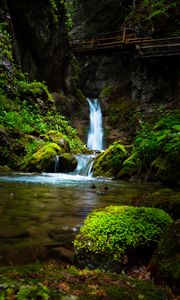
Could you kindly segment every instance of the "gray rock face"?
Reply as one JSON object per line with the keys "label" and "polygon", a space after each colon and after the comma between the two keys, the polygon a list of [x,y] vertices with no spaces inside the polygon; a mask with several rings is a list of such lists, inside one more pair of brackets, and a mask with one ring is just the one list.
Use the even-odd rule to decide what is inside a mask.
{"label": "gray rock face", "polygon": [[[119,51],[118,51],[112,55],[112,53],[102,54],[98,55],[82,56],[79,59],[81,74],[80,78],[81,82],[81,88],[86,95],[90,97],[97,97],[101,90],[107,86],[111,86],[115,88],[118,86],[120,81],[122,85],[127,80],[129,68],[129,64],[127,64],[127,57]],[[72,34],[73,39],[83,38],[87,38],[90,36],[97,35],[114,31],[121,29],[122,21],[127,10],[127,1],[108,0],[98,1],[85,1],[79,0],[76,8],[77,13],[74,19],[75,25]]]}
{"label": "gray rock face", "polygon": [[64,13],[61,7],[61,18],[55,23],[54,12],[50,5],[50,2],[46,1],[34,0],[30,1],[26,0],[18,0],[14,1],[8,0],[2,0],[6,6],[6,17],[10,19],[12,31],[14,34],[16,45],[15,52],[17,61],[22,67],[23,71],[29,73],[32,79],[46,81],[49,87],[54,90],[60,88],[68,89],[65,79],[65,75],[68,70],[69,61],[68,58],[68,45],[66,33],[64,27]]}

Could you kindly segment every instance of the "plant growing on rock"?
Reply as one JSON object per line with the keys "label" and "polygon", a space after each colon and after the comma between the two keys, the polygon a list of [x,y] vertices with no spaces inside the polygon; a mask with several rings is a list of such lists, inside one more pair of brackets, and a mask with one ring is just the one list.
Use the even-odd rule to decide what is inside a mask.
{"label": "plant growing on rock", "polygon": [[168,224],[172,222],[171,218],[167,213],[160,209],[143,207],[137,208],[129,206],[110,206],[103,209],[96,210],[89,214],[74,242],[75,249],[77,258],[79,262],[90,263],[96,266],[101,266],[104,268],[108,267],[112,268],[114,264],[115,269],[121,270],[122,268],[132,264],[136,264],[140,261],[146,260],[149,253],[152,254],[152,251],[157,243],[161,234]]}

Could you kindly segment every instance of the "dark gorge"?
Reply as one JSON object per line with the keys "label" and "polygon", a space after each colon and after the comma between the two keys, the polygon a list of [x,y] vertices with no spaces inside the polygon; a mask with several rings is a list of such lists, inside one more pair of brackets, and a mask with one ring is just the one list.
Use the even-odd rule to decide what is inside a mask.
{"label": "dark gorge", "polygon": [[180,51],[180,32],[179,27],[180,7],[179,0],[150,1],[90,0],[47,0],[43,1],[13,0],[0,0],[0,218],[0,299],[44,299],[79,300],[115,299],[179,300],[179,237],[180,193],[179,189],[180,175],[180,143],[179,139],[180,123],[179,107],[180,93],[179,61]]}

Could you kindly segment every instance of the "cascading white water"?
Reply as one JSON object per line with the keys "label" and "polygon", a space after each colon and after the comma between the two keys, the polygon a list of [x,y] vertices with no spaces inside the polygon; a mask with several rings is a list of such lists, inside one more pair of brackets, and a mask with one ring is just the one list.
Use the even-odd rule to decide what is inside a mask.
{"label": "cascading white water", "polygon": [[[90,116],[90,127],[88,135],[87,144],[88,148],[94,150],[99,150],[99,151],[103,150],[103,135],[102,118],[102,114],[100,104],[98,100],[99,99],[95,99],[91,100],[87,98],[88,104],[89,102]],[[95,156],[97,156],[95,154],[89,155],[84,155],[80,154],[76,156],[76,157],[78,164],[75,170],[72,174],[73,175],[81,175],[90,177],[92,176],[92,172],[91,172]],[[59,164],[59,157],[56,157],[55,164],[55,172],[57,172]]]}
{"label": "cascading white water", "polygon": [[103,150],[103,133],[102,118],[102,114],[100,104],[98,100],[99,99],[95,99],[91,100],[87,98],[88,104],[89,102],[90,116],[90,128],[89,128],[87,144],[88,148],[94,150]]}
{"label": "cascading white water", "polygon": [[76,158],[78,162],[78,164],[75,171],[74,170],[73,174],[78,175],[88,176],[90,177],[92,176],[91,169],[92,171],[93,160],[95,156],[96,155],[77,155]]}

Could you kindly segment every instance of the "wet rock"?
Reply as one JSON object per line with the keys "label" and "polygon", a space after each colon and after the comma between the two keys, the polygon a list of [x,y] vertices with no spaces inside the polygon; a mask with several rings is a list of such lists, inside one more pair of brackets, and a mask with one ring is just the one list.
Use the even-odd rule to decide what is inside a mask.
{"label": "wet rock", "polygon": [[9,146],[10,143],[8,135],[6,131],[2,128],[0,128],[0,145],[5,146]]}
{"label": "wet rock", "polygon": [[59,156],[59,167],[58,171],[64,173],[68,172],[72,172],[76,169],[77,165],[77,161],[76,157],[72,154],[68,153],[66,153]]}
{"label": "wet rock", "polygon": [[56,260],[60,260],[66,263],[72,263],[74,258],[74,251],[72,250],[70,250],[64,247],[57,247],[59,248],[54,248],[48,253],[48,257]]}

